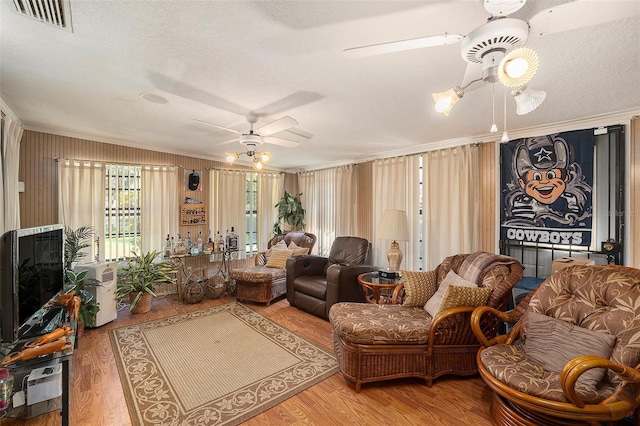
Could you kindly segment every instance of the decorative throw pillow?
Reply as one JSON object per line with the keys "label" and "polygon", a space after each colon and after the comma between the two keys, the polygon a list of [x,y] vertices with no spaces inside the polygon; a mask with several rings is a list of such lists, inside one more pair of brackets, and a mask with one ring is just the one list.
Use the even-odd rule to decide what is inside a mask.
{"label": "decorative throw pillow", "polygon": [[[563,367],[573,358],[583,355],[596,355],[609,360],[616,341],[616,336],[602,332],[595,332],[567,322],[535,312],[529,311],[527,315],[527,323],[525,341],[523,348],[527,357],[539,364],[547,371],[560,373]],[[589,370],[581,375],[577,382],[595,388],[605,373],[605,369],[599,368]]]}
{"label": "decorative throw pillow", "polygon": [[401,271],[402,280],[405,292],[405,297],[403,305],[410,306],[423,306],[435,293],[437,289],[436,276],[435,271]]}
{"label": "decorative throw pillow", "polygon": [[283,241],[285,240],[281,240],[266,251],[264,255],[265,255],[265,258],[268,262],[269,257],[270,257],[273,250],[286,250],[287,248],[287,244]]}
{"label": "decorative throw pillow", "polygon": [[293,252],[292,256],[297,256],[304,255],[308,254],[309,250],[308,248],[303,247],[299,247],[296,243],[292,241],[287,248]]}
{"label": "decorative throw pillow", "polygon": [[287,259],[292,256],[292,251],[287,249],[280,249],[278,250],[272,250],[271,254],[265,266],[266,267],[283,269],[285,267]]}
{"label": "decorative throw pillow", "polygon": [[487,301],[492,291],[492,287],[466,287],[454,285],[447,286],[447,288],[441,302],[438,313],[446,309],[465,306],[468,307],[477,307],[486,304]]}
{"label": "decorative throw pillow", "polygon": [[452,270],[450,270],[443,280],[435,293],[424,305],[424,309],[433,317],[440,311],[440,306],[445,293],[447,289],[450,285],[455,285],[463,287],[477,287],[476,284],[468,281],[458,275]]}

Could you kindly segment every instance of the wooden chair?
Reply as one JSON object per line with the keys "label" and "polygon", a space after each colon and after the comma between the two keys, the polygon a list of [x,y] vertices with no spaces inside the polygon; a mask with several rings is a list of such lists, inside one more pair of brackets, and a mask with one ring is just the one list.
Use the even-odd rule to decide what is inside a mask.
{"label": "wooden chair", "polygon": [[[640,424],[637,414],[640,401],[640,269],[609,265],[577,266],[564,269],[553,275],[525,298],[512,313],[506,313],[487,307],[478,307],[472,314],[472,329],[483,345],[476,356],[480,375],[494,393],[491,410],[493,424],[516,426],[547,425],[551,426],[610,424],[636,413],[636,425]],[[488,316],[509,322],[518,321],[509,334],[488,339],[481,328]],[[586,377],[598,371],[604,372],[603,376]],[[544,356],[539,356],[541,341]]]}

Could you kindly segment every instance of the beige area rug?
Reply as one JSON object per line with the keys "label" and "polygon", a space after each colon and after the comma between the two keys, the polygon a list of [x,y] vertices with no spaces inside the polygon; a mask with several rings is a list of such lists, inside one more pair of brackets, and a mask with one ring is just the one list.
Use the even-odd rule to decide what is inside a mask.
{"label": "beige area rug", "polygon": [[339,371],[338,363],[334,356],[239,303],[230,303],[199,311],[112,330],[111,340],[131,419],[134,425],[235,425],[260,413]]}

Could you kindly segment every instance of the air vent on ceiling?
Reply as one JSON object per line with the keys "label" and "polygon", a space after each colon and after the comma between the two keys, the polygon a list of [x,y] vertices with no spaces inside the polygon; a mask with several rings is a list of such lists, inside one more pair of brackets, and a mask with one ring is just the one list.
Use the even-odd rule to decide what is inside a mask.
{"label": "air vent on ceiling", "polygon": [[13,0],[15,6],[18,13],[68,31],[72,32],[70,4],[70,0]]}

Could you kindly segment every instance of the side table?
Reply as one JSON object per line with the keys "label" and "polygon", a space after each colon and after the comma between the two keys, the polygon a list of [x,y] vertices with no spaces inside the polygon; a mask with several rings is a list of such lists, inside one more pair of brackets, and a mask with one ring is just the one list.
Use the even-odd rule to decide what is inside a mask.
{"label": "side table", "polygon": [[394,279],[387,279],[379,277],[379,273],[378,271],[362,273],[358,277],[358,282],[362,287],[365,294],[366,302],[374,304],[401,304],[403,300],[403,295],[400,291],[396,292],[397,288],[402,286],[403,282],[401,277]]}

